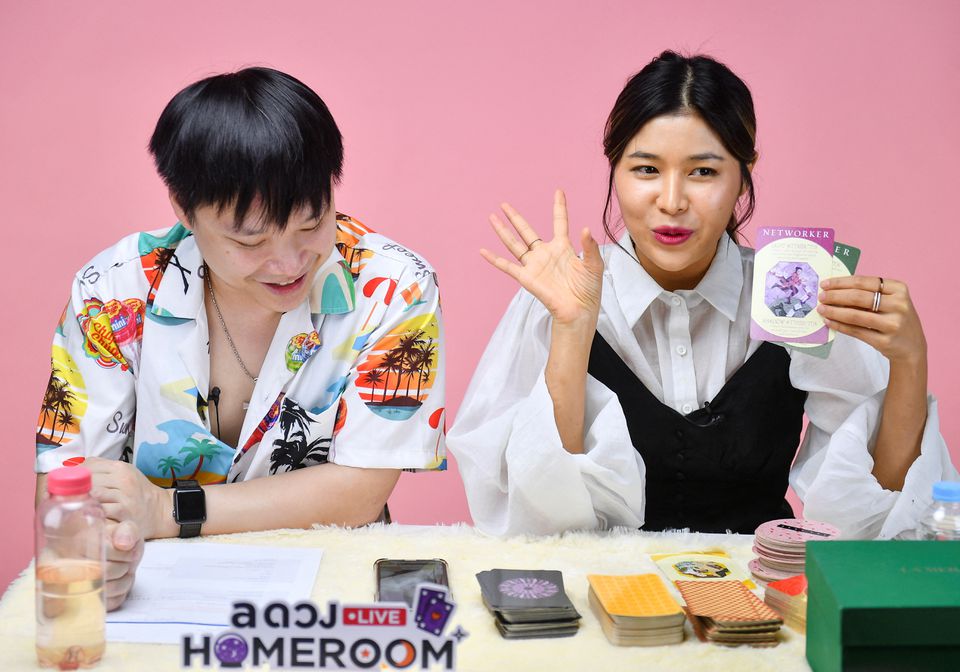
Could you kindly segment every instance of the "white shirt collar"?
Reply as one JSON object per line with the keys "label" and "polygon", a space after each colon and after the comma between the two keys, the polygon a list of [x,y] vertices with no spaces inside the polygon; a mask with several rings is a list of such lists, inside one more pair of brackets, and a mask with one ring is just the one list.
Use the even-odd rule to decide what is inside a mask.
{"label": "white shirt collar", "polygon": [[[625,231],[618,242],[622,250],[610,245],[605,260],[608,276],[613,282],[618,302],[628,323],[632,326],[636,324],[656,298],[669,297],[672,293],[665,290],[643,269],[638,260],[629,233]],[[717,251],[706,274],[694,289],[689,292],[700,296],[731,321],[736,319],[744,279],[740,249],[728,235],[723,235],[719,241]]]}
{"label": "white shirt collar", "polygon": [[744,281],[742,257],[739,248],[729,235],[724,234],[718,244],[717,252],[707,272],[695,289],[700,295],[732,322],[736,319]]}

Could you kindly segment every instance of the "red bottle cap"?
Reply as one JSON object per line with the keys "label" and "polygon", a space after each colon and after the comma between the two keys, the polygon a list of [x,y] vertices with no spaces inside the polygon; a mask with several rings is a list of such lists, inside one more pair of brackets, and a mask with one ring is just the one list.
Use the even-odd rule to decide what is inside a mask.
{"label": "red bottle cap", "polygon": [[46,483],[48,493],[52,495],[75,495],[88,493],[91,488],[92,479],[90,471],[86,468],[81,466],[71,466],[58,468],[48,473]]}

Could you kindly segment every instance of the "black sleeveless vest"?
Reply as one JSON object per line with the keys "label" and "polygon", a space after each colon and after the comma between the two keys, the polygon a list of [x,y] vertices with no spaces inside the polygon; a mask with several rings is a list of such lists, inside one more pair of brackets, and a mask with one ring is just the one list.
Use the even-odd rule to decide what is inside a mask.
{"label": "black sleeveless vest", "polygon": [[692,531],[753,533],[760,522],[794,516],[785,498],[789,470],[799,444],[806,393],[793,388],[789,379],[790,356],[783,347],[766,342],[737,370],[711,402],[685,416],[660,402],[638,379],[599,333],[595,334],[587,371],[619,397],[632,442],[646,465],[645,521],[642,530],[680,529],[689,527]]}

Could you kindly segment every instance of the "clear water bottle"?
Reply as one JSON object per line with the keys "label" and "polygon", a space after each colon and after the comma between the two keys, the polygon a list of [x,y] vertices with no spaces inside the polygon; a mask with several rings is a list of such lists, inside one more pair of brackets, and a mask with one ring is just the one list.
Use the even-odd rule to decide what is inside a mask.
{"label": "clear water bottle", "polygon": [[103,588],[106,570],[105,523],[104,513],[99,503],[90,497],[91,474],[85,467],[76,466],[56,469],[47,475],[46,485],[48,496],[37,508],[35,533],[36,613],[36,646],[39,665],[64,670],[92,667],[101,659],[105,648],[105,620],[106,612]]}
{"label": "clear water bottle", "polygon": [[933,502],[921,519],[917,530],[919,539],[936,540],[960,540],[960,482],[945,482],[937,482],[933,487]]}

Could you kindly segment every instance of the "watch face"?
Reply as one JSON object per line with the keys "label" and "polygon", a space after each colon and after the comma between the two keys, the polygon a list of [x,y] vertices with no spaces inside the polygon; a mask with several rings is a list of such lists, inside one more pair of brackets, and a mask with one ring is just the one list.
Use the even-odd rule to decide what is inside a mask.
{"label": "watch face", "polygon": [[177,523],[194,522],[204,522],[206,518],[205,511],[205,496],[202,489],[195,490],[179,490],[174,493],[175,511]]}

